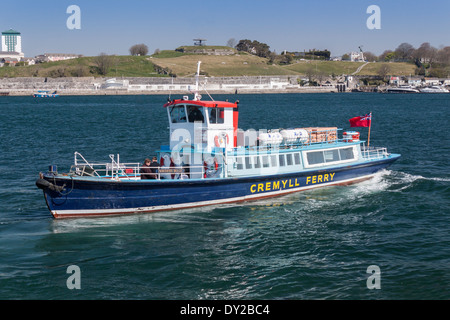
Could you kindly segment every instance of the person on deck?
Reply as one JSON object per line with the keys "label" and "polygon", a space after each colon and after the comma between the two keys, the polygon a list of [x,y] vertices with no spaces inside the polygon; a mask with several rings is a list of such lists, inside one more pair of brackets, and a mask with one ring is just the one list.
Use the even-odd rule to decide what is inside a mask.
{"label": "person on deck", "polygon": [[144,161],[144,163],[140,169],[141,179],[151,179],[152,170],[151,170],[150,166],[151,162],[150,159],[146,158]]}

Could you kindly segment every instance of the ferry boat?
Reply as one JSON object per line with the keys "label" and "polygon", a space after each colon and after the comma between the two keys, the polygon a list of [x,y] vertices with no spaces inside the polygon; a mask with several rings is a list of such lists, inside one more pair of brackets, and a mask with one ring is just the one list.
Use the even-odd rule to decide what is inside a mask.
{"label": "ferry boat", "polygon": [[[312,127],[264,130],[238,130],[239,102],[203,100],[198,93],[199,62],[197,73],[197,81],[193,99],[185,96],[181,99],[169,100],[164,106],[169,120],[170,142],[156,151],[157,163],[150,174],[143,173],[141,163],[120,163],[120,155],[110,155],[110,161],[103,163],[88,162],[79,152],[74,152],[74,163],[69,172],[60,174],[55,165],[50,165],[48,172],[40,174],[35,184],[43,191],[47,206],[54,218],[62,218],[130,214],[250,201],[321,187],[350,184],[372,178],[376,173],[392,164],[401,155],[388,153],[387,148],[367,146],[359,139],[359,132],[344,132],[341,138],[337,137],[341,130],[336,127]],[[147,174],[152,179],[145,179]]]}
{"label": "ferry boat", "polygon": [[58,97],[59,95],[58,96],[56,89],[54,92],[50,93],[50,91],[44,90],[39,90],[35,93],[33,93],[33,97],[47,98],[52,97]]}

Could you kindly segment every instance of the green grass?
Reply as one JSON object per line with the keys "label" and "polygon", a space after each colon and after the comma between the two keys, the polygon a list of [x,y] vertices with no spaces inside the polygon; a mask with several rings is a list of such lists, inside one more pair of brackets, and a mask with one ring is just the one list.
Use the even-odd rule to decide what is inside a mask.
{"label": "green grass", "polygon": [[201,73],[210,76],[248,76],[271,75],[291,75],[294,73],[284,69],[277,65],[271,65],[267,64],[267,59],[248,54],[224,56],[202,55],[191,55],[182,56],[175,58],[161,58],[153,56],[152,62],[157,65],[169,69],[178,76],[191,76],[195,75],[198,61],[202,61],[201,68]]}
{"label": "green grass", "polygon": [[363,62],[332,61],[306,60],[292,64],[283,66],[283,69],[288,70],[294,72],[298,74],[306,75],[310,69],[314,73],[318,73],[320,72],[326,75],[333,75],[350,74],[356,71],[358,67],[364,64]]}
{"label": "green grass", "polygon": [[378,72],[383,65],[387,65],[389,70],[387,75],[407,76],[415,74],[416,67],[413,63],[398,62],[394,63],[382,62],[377,62],[375,63],[370,63],[366,65],[358,75],[378,75]]}
{"label": "green grass", "polygon": [[[158,70],[166,70],[179,77],[194,76],[197,69],[197,62],[202,60],[201,69],[202,74],[219,77],[224,76],[296,75],[305,76],[308,72],[321,73],[327,76],[346,74],[353,74],[362,63],[358,62],[305,60],[288,65],[269,64],[267,59],[246,53],[226,56],[198,55],[170,50],[165,50],[151,56],[111,56],[113,61],[106,75],[100,75],[95,62],[96,57],[85,57],[63,61],[43,63],[32,66],[0,67],[0,77],[116,77],[155,77],[168,75],[158,74]],[[380,68],[383,64],[389,65],[389,75],[406,75],[414,74],[416,68],[414,64],[406,63],[368,63],[357,75],[361,76],[368,75],[377,75]],[[220,49],[229,47],[216,47]]]}
{"label": "green grass", "polygon": [[6,67],[0,68],[0,77],[78,77],[117,77],[121,76],[128,77],[151,77],[162,76],[157,73],[154,65],[151,61],[148,56],[111,56],[112,62],[106,75],[100,75],[95,61],[96,57],[85,57],[63,61],[42,63],[30,66],[26,66]]}

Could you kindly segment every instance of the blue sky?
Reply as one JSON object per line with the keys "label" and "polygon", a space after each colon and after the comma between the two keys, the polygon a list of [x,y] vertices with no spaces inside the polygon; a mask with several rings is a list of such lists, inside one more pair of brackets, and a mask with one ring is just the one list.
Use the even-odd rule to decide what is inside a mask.
{"label": "blue sky", "polygon": [[[206,38],[209,45],[225,45],[229,38],[257,40],[268,44],[271,49],[279,53],[283,50],[298,51],[313,49],[329,49],[334,56],[357,50],[359,46],[378,55],[388,48],[394,50],[401,42],[407,42],[417,47],[425,41],[438,48],[450,45],[450,0],[323,0],[319,1],[289,0],[156,0],[69,0],[45,0],[37,1],[22,0],[20,6],[6,5],[0,9],[0,31],[12,28],[22,33],[22,48],[28,58],[43,53],[77,53],[89,56],[97,55],[102,52],[123,55],[129,54],[128,50],[133,44],[142,43],[147,45],[151,54],[156,49],[174,49],[181,45],[191,45],[194,38]],[[69,30],[65,24],[69,16],[66,12],[69,5],[78,5],[81,10],[81,30]],[[369,5],[379,5],[381,13],[381,29],[368,30],[366,22],[370,15],[366,11]]]}

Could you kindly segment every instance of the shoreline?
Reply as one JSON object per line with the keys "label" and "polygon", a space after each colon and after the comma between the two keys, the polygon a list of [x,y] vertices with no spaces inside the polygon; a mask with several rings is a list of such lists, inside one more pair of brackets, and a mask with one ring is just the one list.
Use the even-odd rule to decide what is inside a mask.
{"label": "shoreline", "polygon": [[[195,79],[189,78],[104,78],[85,77],[81,78],[55,78],[26,77],[22,78],[0,78],[0,95],[19,96],[27,96],[40,91],[57,92],[60,96],[67,95],[75,96],[84,95],[142,95],[187,94],[192,93],[195,87]],[[300,86],[297,82],[297,77],[281,76],[263,76],[259,77],[205,77],[201,79],[200,92],[206,94],[224,94],[247,93],[251,94],[266,93],[322,93],[346,91],[350,90],[348,84],[343,88],[341,84],[312,87]]]}
{"label": "shoreline", "polygon": [[[169,94],[174,95],[188,95],[193,93],[185,90],[122,90],[105,89],[89,90],[66,90],[62,89],[60,90],[56,90],[59,96],[102,96],[125,95],[165,95]],[[199,90],[205,97],[209,94],[271,94],[294,93],[337,93],[338,91],[334,88],[326,87],[308,88],[304,88],[283,89],[275,89],[253,90],[249,89],[233,90],[206,90]],[[0,90],[0,96],[31,96],[38,91],[36,90],[27,89],[15,90]],[[6,95],[2,95],[2,93],[9,93]]]}

